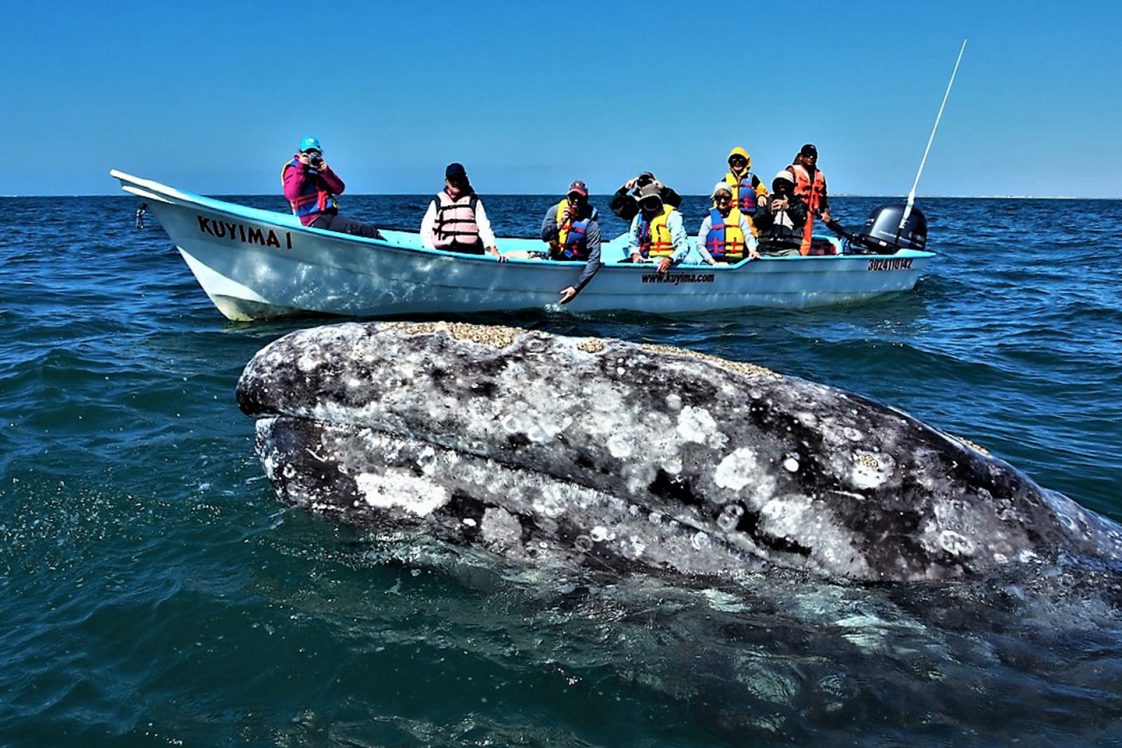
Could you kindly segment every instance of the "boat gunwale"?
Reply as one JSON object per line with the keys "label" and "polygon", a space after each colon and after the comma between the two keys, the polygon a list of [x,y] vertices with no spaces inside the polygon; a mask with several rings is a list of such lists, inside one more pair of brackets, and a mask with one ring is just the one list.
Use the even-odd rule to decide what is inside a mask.
{"label": "boat gunwale", "polygon": [[[294,216],[182,191],[159,182],[142,178],[112,169],[109,174],[121,182],[122,190],[177,207],[193,206],[247,220],[251,220],[302,233],[356,249],[370,247],[431,256],[478,262],[523,264],[544,268],[568,269],[584,265],[585,261],[571,261],[509,257],[503,259],[490,255],[473,255],[438,249],[406,246],[386,240],[352,235],[303,225]],[[902,249],[892,254],[843,254],[827,255],[765,256],[758,260],[744,259],[732,265],[711,265],[703,263],[680,263],[673,268],[703,269],[707,272],[732,273],[761,262],[862,261],[873,259],[930,259],[938,254],[930,250]],[[602,266],[650,274],[651,265],[620,260],[602,260]],[[531,237],[499,237],[521,242],[534,241]],[[400,234],[417,235],[413,232],[388,228],[384,230]],[[606,245],[621,241],[626,233],[604,243]]]}

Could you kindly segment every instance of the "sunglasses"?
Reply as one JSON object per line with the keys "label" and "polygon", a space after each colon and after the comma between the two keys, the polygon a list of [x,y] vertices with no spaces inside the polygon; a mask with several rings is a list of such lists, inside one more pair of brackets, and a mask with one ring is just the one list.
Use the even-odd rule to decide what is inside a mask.
{"label": "sunglasses", "polygon": [[715,203],[727,203],[731,202],[731,197],[727,195],[720,195],[714,198]]}

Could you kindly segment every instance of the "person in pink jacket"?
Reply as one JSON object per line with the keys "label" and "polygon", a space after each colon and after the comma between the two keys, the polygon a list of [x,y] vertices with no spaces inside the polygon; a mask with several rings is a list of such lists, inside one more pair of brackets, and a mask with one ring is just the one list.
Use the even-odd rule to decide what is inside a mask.
{"label": "person in pink jacket", "polygon": [[372,225],[350,218],[339,215],[336,195],[343,194],[345,184],[323,159],[323,150],[316,136],[306,136],[301,142],[299,151],[282,168],[282,180],[285,196],[295,214],[303,225],[337,232],[378,239],[383,238],[378,229]]}

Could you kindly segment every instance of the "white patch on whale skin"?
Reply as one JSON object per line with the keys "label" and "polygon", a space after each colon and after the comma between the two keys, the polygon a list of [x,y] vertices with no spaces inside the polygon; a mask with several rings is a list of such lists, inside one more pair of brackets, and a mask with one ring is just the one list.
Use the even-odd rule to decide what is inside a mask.
{"label": "white patch on whale skin", "polygon": [[676,453],[664,456],[658,465],[670,476],[676,476],[680,474],[683,468],[683,463],[680,455]]}
{"label": "white patch on whale skin", "polygon": [[533,443],[545,443],[551,441],[559,434],[565,431],[572,423],[572,418],[562,412],[554,414],[549,412],[549,408],[539,405],[532,405],[524,409],[516,409],[513,413],[502,420],[502,427],[509,434],[523,433]]}
{"label": "white patch on whale skin", "polygon": [[641,557],[646,548],[646,544],[637,535],[633,535],[628,538],[628,543],[623,546],[622,550],[624,555],[636,560]]}
{"label": "white patch on whale skin", "polygon": [[969,539],[960,533],[950,530],[943,530],[939,536],[939,545],[942,549],[951,554],[957,556],[966,556],[973,555],[975,548],[974,543]]}
{"label": "white patch on whale skin", "polygon": [[425,445],[417,455],[417,462],[421,468],[424,475],[431,476],[436,472],[436,460],[437,458],[435,450],[431,445]]}
{"label": "white patch on whale skin", "polygon": [[502,508],[490,507],[484,511],[481,526],[481,533],[484,541],[491,545],[506,548],[514,548],[521,545],[522,526],[517,517]]}
{"label": "white patch on whale skin", "polygon": [[739,491],[751,482],[758,465],[757,457],[755,451],[747,447],[741,447],[726,456],[719,464],[714,472],[714,481],[719,487],[735,491]]}
{"label": "white patch on whale skin", "polygon": [[296,365],[300,372],[308,373],[314,370],[322,362],[322,357],[312,354],[318,353],[318,349],[314,348],[309,348],[296,360]]}
{"label": "white patch on whale skin", "polygon": [[568,498],[565,494],[562,486],[546,482],[542,487],[540,492],[531,503],[534,512],[550,519],[555,519],[561,516],[565,511]]}
{"label": "white patch on whale skin", "polygon": [[693,548],[698,551],[703,551],[709,548],[711,544],[711,541],[708,535],[702,531],[698,531],[691,536],[690,543]]}
{"label": "white patch on whale skin", "polygon": [[634,453],[635,449],[635,439],[625,431],[616,431],[608,438],[607,443],[608,450],[612,457],[619,459],[623,459],[631,457]]}
{"label": "white patch on whale skin", "polygon": [[868,452],[860,451],[855,453],[853,466],[850,472],[850,480],[855,487],[863,489],[876,489],[886,482],[893,467],[891,458],[883,454],[873,454]]}
{"label": "white patch on whale skin", "polygon": [[764,530],[777,537],[799,538],[807,533],[822,529],[821,520],[815,512],[810,498],[802,495],[793,494],[780,499],[774,499],[767,502],[759,510],[764,523]]}
{"label": "white patch on whale skin", "polygon": [[728,439],[726,435],[720,432],[716,421],[707,409],[690,406],[684,406],[678,415],[677,432],[685,442],[691,442],[706,445],[715,448],[723,447]]}
{"label": "white patch on whale skin", "polygon": [[793,457],[787,457],[783,463],[783,467],[789,472],[794,473],[799,470],[800,465],[797,459]]}
{"label": "white patch on whale skin", "polygon": [[427,516],[450,500],[447,491],[444,487],[430,480],[415,476],[412,472],[398,469],[390,469],[381,474],[363,473],[355,477],[355,483],[367,504],[373,507],[387,509],[399,507],[419,516]]}

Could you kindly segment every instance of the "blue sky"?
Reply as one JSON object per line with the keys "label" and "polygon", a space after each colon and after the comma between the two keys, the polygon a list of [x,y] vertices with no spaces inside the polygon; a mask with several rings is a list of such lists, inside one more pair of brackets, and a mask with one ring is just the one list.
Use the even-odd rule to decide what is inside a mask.
{"label": "blue sky", "polygon": [[744,144],[759,172],[770,180],[804,141],[816,142],[833,193],[901,195],[909,190],[962,38],[970,41],[918,192],[922,195],[1052,195],[1122,198],[1120,6],[1110,2],[927,2],[920,0],[714,4],[712,13],[695,3],[369,2],[53,2],[46,0],[6,11],[0,132],[10,160],[0,175],[0,194],[115,194],[117,187],[106,171],[116,168],[205,194],[277,192],[279,167],[306,132],[320,136],[330,161],[354,193],[428,193],[440,188],[445,163],[461,160],[481,193],[561,193],[572,178],[584,178],[595,193],[608,193],[637,172],[648,168],[683,193],[704,194],[722,174],[730,147]]}

